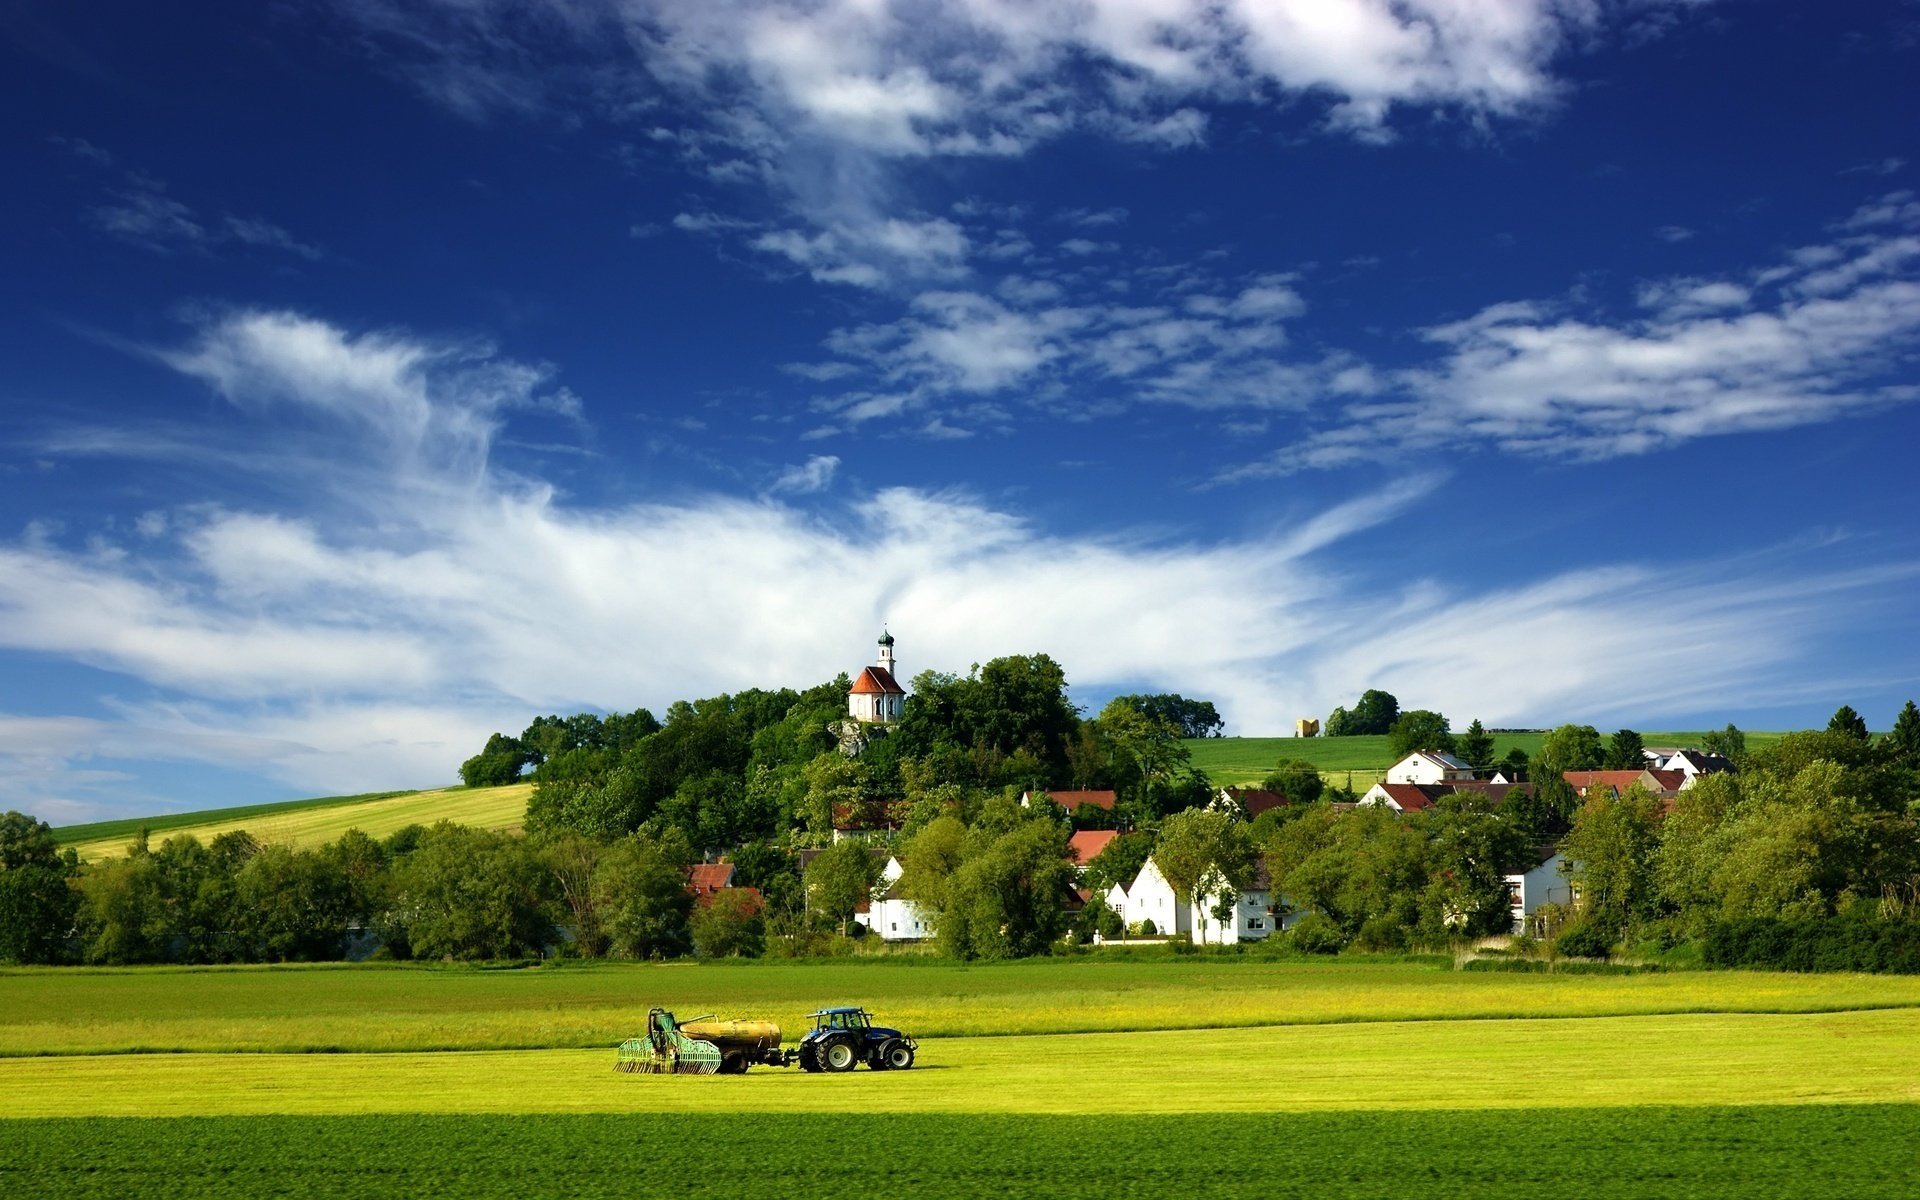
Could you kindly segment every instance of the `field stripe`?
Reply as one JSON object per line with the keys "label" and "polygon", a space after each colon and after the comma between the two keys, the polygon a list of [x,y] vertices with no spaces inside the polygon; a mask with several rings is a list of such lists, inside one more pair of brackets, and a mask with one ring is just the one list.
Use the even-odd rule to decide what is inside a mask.
{"label": "field stripe", "polygon": [[663,1078],[615,1074],[611,1049],[324,1055],[194,1055],[16,1059],[0,1062],[0,1092],[7,1117],[152,1116],[381,1113],[842,1112],[1168,1113],[1920,1102],[1920,1013],[1869,1012],[1809,1015],[1712,1015],[1283,1027],[1258,1029],[927,1040],[912,1072],[816,1077],[794,1071],[758,1070],[742,1078]]}

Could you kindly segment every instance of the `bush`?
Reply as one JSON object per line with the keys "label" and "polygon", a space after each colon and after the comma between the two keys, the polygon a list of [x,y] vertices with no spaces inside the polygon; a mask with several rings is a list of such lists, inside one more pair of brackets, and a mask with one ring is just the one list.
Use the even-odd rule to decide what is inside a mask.
{"label": "bush", "polygon": [[1366,951],[1375,952],[1404,950],[1407,945],[1407,932],[1404,926],[1391,915],[1380,914],[1366,920],[1360,928],[1353,942],[1355,948]]}
{"label": "bush", "polygon": [[1847,971],[1920,974],[1920,921],[1908,919],[1882,920],[1842,917],[1793,919],[1755,918],[1718,923],[1709,929],[1702,946],[1702,957],[1709,966],[1752,967],[1805,972]]}
{"label": "bush", "polygon": [[1557,954],[1570,957],[1605,959],[1611,955],[1612,941],[1594,922],[1580,922],[1560,934],[1554,944]]}
{"label": "bush", "polygon": [[1296,950],[1312,954],[1334,954],[1342,950],[1347,944],[1347,938],[1336,923],[1321,913],[1308,913],[1287,932],[1287,939]]}

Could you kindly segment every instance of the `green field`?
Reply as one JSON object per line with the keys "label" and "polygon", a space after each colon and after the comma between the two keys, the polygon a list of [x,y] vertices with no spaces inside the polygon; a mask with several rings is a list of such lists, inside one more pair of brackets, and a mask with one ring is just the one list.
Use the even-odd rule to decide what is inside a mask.
{"label": "green field", "polygon": [[63,845],[73,845],[84,861],[122,854],[140,827],[148,827],[154,846],[168,836],[191,835],[205,842],[223,833],[242,829],[262,842],[313,845],[329,842],[354,827],[374,837],[383,837],[412,824],[430,825],[442,819],[484,828],[519,829],[533,785],[524,783],[491,788],[454,788],[321,799],[107,823],[91,826],[74,826],[54,831]]}
{"label": "green field", "polygon": [[[821,1196],[856,1200],[926,1196],[1247,1197],[1419,1200],[1472,1196],[1689,1197],[1698,1200],[1893,1198],[1920,1194],[1920,1106],[1849,1105],[1788,1108],[1689,1107],[1610,1110],[1602,1121],[1586,1110],[1296,1113],[1225,1118],[1209,1115],[1051,1117],[874,1113],[861,1118],[757,1112],[703,1120],[665,1114],[486,1117],[456,1116],[0,1121],[0,1195],[36,1198],[204,1197],[216,1200],[290,1194],[316,1200],[456,1195],[475,1198],[672,1196],[718,1200]],[[1096,1091],[1093,1080],[1060,1080],[1062,1090]]]}
{"label": "green field", "polygon": [[0,1056],[199,1052],[364,1052],[581,1048],[611,1045],[639,1028],[650,1003],[686,1014],[710,1011],[768,1017],[795,1031],[810,1010],[826,1003],[864,1003],[918,1034],[940,1038],[1296,1025],[1691,1014],[1802,1014],[1906,1008],[1920,1020],[1920,977],[1798,974],[1732,971],[1600,975],[1453,971],[1447,962],[1344,958],[1326,962],[1202,956],[1182,958],[1156,953],[976,965],[894,958],[833,961],[575,965],[508,970],[400,965],[107,969],[39,968],[0,970]]}
{"label": "green field", "polygon": [[[1182,742],[1190,751],[1193,766],[1207,773],[1217,785],[1253,784],[1267,776],[1281,759],[1294,758],[1314,763],[1329,782],[1344,785],[1350,771],[1355,790],[1362,790],[1378,780],[1393,762],[1386,735],[1331,738],[1255,737],[1191,739]],[[1544,735],[1539,733],[1494,734],[1496,757],[1503,757],[1515,747],[1534,755],[1538,750]],[[1650,746],[1698,746],[1705,735],[1705,731],[1663,731],[1642,733],[1643,740]],[[1782,736],[1777,733],[1747,733],[1748,748],[1757,749]]]}
{"label": "green field", "polygon": [[[0,970],[0,1182],[11,1196],[698,1195],[820,1197],[881,1194],[1430,1196],[1513,1193],[1615,1196],[1920,1196],[1920,978],[1747,972],[1521,973],[1453,971],[1445,959],[1300,960],[1145,954],[967,966],[930,958],[498,968],[399,966]],[[860,1002],[922,1039],[914,1071],[824,1076],[760,1067],[741,1077],[654,1077],[613,1072],[615,1042],[640,1030],[647,1005],[778,1019],[794,1037],[811,1007]]]}

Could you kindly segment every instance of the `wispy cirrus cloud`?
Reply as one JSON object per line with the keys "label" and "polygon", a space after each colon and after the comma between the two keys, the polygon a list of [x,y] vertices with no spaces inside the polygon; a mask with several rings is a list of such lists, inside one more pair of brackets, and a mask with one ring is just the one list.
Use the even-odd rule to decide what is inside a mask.
{"label": "wispy cirrus cloud", "polygon": [[[952,668],[999,654],[1045,649],[1085,693],[1153,686],[1209,695],[1241,733],[1269,732],[1300,712],[1324,712],[1363,680],[1495,722],[1660,713],[1726,702],[1783,681],[1860,607],[1911,588],[1912,565],[1859,566],[1825,545],[1679,571],[1628,564],[1492,585],[1356,575],[1325,552],[1432,497],[1445,477],[1417,475],[1341,504],[1302,508],[1270,535],[1049,534],[1014,512],[961,493],[851,485],[845,503],[699,496],[613,507],[568,503],[542,481],[501,473],[487,460],[492,426],[471,416],[499,409],[499,378],[528,379],[545,371],[400,330],[353,332],[307,314],[261,313],[208,323],[189,341],[154,357],[232,400],[225,422],[278,431],[290,409],[360,448],[384,482],[329,471],[338,450],[317,448],[313,469],[295,474],[308,493],[280,508],[186,504],[128,521],[136,535],[74,530],[72,547],[48,535],[0,545],[0,646],[82,662],[138,682],[156,698],[116,705],[109,717],[0,719],[0,754],[25,762],[31,742],[43,745],[9,801],[75,817],[110,811],[111,755],[236,763],[314,791],[440,783],[486,734],[544,711],[633,707],[755,686],[812,684],[844,670],[883,618],[899,633],[909,666]],[[398,431],[471,428],[472,452],[454,456],[373,453]],[[841,468],[822,455],[794,469],[791,496],[815,495]],[[1647,646],[1661,656],[1658,691],[1643,668]],[[1234,630],[1233,638],[1195,639],[1194,629]]]}

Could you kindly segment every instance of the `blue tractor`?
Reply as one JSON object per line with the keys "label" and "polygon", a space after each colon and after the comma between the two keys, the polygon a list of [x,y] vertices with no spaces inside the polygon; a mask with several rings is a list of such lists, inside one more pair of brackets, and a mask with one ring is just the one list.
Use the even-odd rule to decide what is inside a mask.
{"label": "blue tractor", "polygon": [[813,1028],[803,1037],[798,1050],[798,1063],[805,1071],[848,1072],[864,1061],[872,1070],[905,1070],[913,1067],[917,1042],[898,1030],[874,1025],[871,1016],[863,1009],[855,1007],[833,1007],[811,1013]]}

